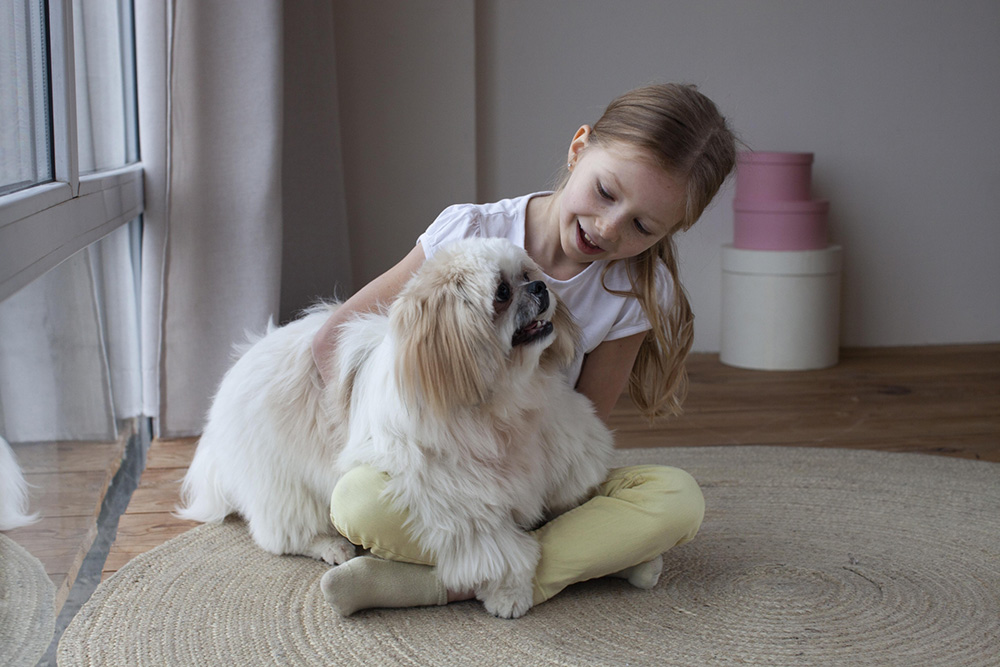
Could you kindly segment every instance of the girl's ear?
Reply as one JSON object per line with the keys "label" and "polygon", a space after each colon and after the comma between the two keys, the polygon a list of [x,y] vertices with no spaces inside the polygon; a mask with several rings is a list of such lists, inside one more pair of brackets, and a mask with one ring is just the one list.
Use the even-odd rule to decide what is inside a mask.
{"label": "girl's ear", "polygon": [[567,164],[571,165],[575,163],[579,156],[580,151],[584,149],[589,143],[592,130],[591,126],[587,125],[583,125],[577,131],[571,143],[568,154]]}

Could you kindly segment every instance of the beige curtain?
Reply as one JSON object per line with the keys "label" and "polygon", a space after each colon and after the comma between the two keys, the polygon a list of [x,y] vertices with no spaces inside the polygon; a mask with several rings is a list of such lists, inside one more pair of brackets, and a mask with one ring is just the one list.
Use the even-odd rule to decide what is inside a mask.
{"label": "beige curtain", "polygon": [[[338,141],[332,7],[329,2],[282,3],[277,0],[136,2],[137,58],[141,147],[146,176],[146,207],[142,256],[142,359],[145,414],[153,416],[159,436],[195,435],[201,432],[210,400],[231,359],[232,345],[279,316],[282,275],[310,271],[316,296],[331,294],[351,276],[347,250],[329,253],[324,262],[316,255],[331,247],[332,234],[346,239]],[[325,237],[311,238],[299,229],[299,219],[327,218]],[[307,85],[286,96],[285,75],[291,68],[299,80],[308,75]],[[282,268],[285,245],[299,259]],[[282,39],[292,28],[295,40]]]}
{"label": "beige curtain", "polygon": [[281,239],[281,6],[278,1],[137,3],[137,15],[141,150],[147,171],[147,205],[144,228],[142,280],[144,393],[146,413],[155,417],[159,435],[186,435],[200,432],[209,397],[230,361],[229,347],[247,330],[258,329],[277,313]]}

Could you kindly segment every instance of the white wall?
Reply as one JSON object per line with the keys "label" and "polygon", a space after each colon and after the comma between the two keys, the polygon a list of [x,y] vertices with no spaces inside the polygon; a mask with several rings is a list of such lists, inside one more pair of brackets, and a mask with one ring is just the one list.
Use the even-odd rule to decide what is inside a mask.
{"label": "white wall", "polygon": [[283,3],[284,59],[283,73],[282,230],[281,321],[291,320],[320,297],[347,296],[335,287],[352,285],[350,237],[347,217],[337,89],[334,10],[329,2],[297,0]]}
{"label": "white wall", "polygon": [[449,203],[475,199],[475,52],[474,3],[469,0],[435,0],[376,2],[335,0],[336,48],[340,117],[354,286],[358,288],[394,264],[412,248],[418,236]]}
{"label": "white wall", "polygon": [[[752,149],[815,152],[814,196],[831,199],[831,237],[845,247],[842,343],[848,347],[1000,341],[1000,3],[990,0],[943,3],[936,0],[705,0],[693,2],[578,0],[460,0],[413,3],[400,0],[389,3],[335,2],[338,74],[351,250],[356,287],[397,261],[441,208],[455,201],[489,201],[546,187],[562,163],[576,127],[595,121],[611,97],[642,83],[674,80],[695,83],[717,103]],[[695,350],[719,350],[720,247],[732,238],[731,184],[681,242],[682,276],[697,314]]]}

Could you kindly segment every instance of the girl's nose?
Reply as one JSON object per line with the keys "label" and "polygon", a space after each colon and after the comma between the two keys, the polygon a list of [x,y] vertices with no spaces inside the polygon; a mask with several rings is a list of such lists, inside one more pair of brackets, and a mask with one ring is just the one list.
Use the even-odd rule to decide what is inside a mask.
{"label": "girl's nose", "polygon": [[595,225],[597,231],[605,240],[612,241],[617,241],[620,234],[623,222],[622,216],[610,212],[598,218]]}

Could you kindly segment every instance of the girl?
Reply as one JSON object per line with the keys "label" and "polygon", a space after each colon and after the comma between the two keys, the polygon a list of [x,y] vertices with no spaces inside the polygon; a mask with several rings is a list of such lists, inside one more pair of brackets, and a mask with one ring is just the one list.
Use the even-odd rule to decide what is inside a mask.
{"label": "girl", "polygon": [[[693,316],[679,279],[673,235],[694,225],[731,171],[735,161],[735,138],[714,103],[690,85],[667,84],[640,87],[614,100],[594,126],[580,126],[569,147],[567,169],[557,189],[487,205],[463,205],[446,208],[401,262],[358,292],[334,313],[315,338],[312,351],[324,381],[334,352],[337,327],[357,312],[368,312],[391,302],[422,262],[447,243],[468,236],[504,236],[525,249],[580,324],[583,334],[573,371],[577,390],[590,399],[605,422],[627,383],[632,400],[648,417],[679,413],[686,390],[685,358],[691,347]],[[621,576],[640,588],[651,588],[660,577],[663,551],[694,538],[703,518],[704,502],[696,482],[685,472],[659,465],[614,469],[592,499],[535,530],[542,554],[535,576],[534,605],[548,599],[571,583],[608,575]],[[346,474],[334,489],[331,518],[342,535],[387,560],[356,558],[327,572],[321,584],[327,600],[343,616],[362,608],[429,605],[473,597],[471,591],[445,591],[427,554],[407,538],[404,516],[379,497],[386,477],[364,466]]]}

